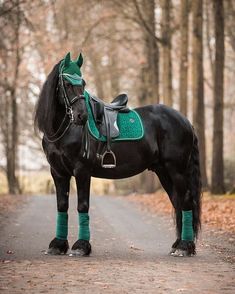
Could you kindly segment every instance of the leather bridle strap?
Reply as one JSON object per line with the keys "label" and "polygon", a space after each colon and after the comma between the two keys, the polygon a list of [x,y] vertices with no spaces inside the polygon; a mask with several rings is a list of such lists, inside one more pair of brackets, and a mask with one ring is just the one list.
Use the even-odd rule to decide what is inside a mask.
{"label": "leather bridle strap", "polygon": [[72,106],[77,100],[81,99],[85,99],[85,96],[83,94],[78,96],[76,96],[70,101],[67,94],[64,84],[64,82],[63,75],[65,74],[60,74],[60,84],[62,89],[64,102],[65,104],[66,109],[66,113],[67,113],[69,117],[71,122],[74,122],[74,116]]}

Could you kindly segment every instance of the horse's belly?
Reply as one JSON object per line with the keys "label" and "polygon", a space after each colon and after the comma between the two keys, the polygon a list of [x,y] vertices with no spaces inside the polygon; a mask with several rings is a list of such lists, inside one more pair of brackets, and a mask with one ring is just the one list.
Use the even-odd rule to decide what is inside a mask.
{"label": "horse's belly", "polygon": [[102,168],[102,167],[95,169],[92,173],[92,175],[93,177],[111,179],[121,179],[131,177],[136,175],[144,171],[147,167],[142,167],[122,166],[124,167],[121,166],[114,168]]}

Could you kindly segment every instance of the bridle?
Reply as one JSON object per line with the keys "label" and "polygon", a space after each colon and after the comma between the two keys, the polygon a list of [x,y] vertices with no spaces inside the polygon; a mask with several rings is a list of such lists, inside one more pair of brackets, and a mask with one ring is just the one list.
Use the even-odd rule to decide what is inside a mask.
{"label": "bridle", "polygon": [[[71,75],[66,73],[60,72],[59,77],[59,81],[56,90],[58,94],[59,88],[60,86],[62,90],[62,94],[66,110],[66,112],[61,124],[60,125],[56,132],[52,135],[48,135],[44,134],[45,137],[47,141],[53,143],[57,141],[63,137],[70,127],[70,125],[74,122],[74,118],[73,105],[76,102],[80,99],[84,99],[85,101],[85,97],[84,94],[74,96],[71,100],[69,98],[66,90],[64,78],[69,77],[71,77]],[[79,84],[84,86],[85,88],[85,82],[82,77],[78,76],[74,77],[74,76],[71,78],[76,79]],[[66,121],[68,116],[69,120],[66,126],[65,125]],[[65,129],[61,132],[61,131],[62,129]]]}
{"label": "bridle", "polygon": [[[74,122],[74,115],[72,105],[80,99],[84,99],[85,101],[85,97],[84,94],[82,94],[78,96],[77,95],[75,96],[70,100],[67,94],[66,89],[64,83],[64,77],[68,76],[69,77],[72,75],[65,73],[60,73],[59,78],[59,82],[58,87],[61,86],[63,95],[63,98],[66,110],[66,114],[69,116],[71,124],[72,123]],[[85,81],[81,78],[83,77],[76,77],[76,78],[81,84],[85,86]],[[73,79],[75,79],[74,76]]]}

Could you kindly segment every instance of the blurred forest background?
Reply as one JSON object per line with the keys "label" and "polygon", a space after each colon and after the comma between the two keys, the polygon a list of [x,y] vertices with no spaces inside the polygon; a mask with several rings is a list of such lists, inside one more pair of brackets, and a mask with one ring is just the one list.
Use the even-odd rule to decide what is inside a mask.
{"label": "blurred forest background", "polygon": [[[41,87],[52,67],[70,51],[75,59],[81,50],[84,57],[83,73],[88,89],[102,99],[109,101],[120,92],[127,92],[130,106],[134,107],[146,104],[161,103],[169,105],[185,114],[193,124],[199,138],[201,157],[201,168],[204,188],[216,194],[234,191],[235,187],[235,31],[235,2],[231,0],[113,0],[0,0],[0,193],[43,193],[52,191],[48,165],[41,148],[41,140],[34,132],[33,121],[34,109]],[[131,179],[132,180],[93,182],[93,190],[102,193],[116,191],[121,193],[140,192],[154,192],[159,186],[156,176],[149,171]]]}

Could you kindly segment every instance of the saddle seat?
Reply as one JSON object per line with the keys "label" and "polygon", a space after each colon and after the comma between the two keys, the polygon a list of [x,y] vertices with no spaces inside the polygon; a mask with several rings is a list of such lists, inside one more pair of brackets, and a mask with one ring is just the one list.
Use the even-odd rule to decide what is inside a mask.
{"label": "saddle seat", "polygon": [[[90,102],[92,107],[93,113],[95,116],[95,118],[97,114],[98,116],[104,113],[98,113],[102,111],[104,107],[118,111],[126,111],[130,110],[127,107],[128,100],[128,96],[125,94],[119,94],[116,98],[115,97],[111,103],[107,103],[95,96],[90,96]],[[93,107],[95,104],[95,110]]]}

